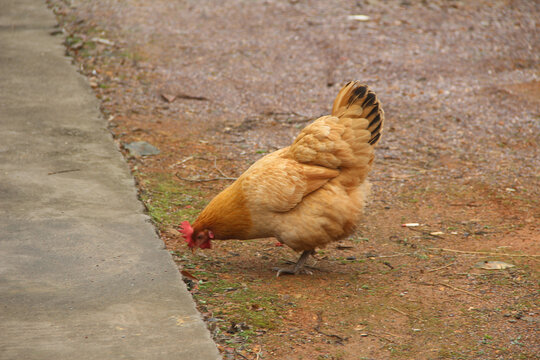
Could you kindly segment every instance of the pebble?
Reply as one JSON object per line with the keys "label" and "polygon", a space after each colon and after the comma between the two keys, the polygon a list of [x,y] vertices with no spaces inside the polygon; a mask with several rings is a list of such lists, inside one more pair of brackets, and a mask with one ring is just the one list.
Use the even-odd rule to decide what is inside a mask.
{"label": "pebble", "polygon": [[129,144],[124,144],[124,148],[129,151],[130,155],[133,156],[143,156],[156,155],[160,153],[160,150],[152,145],[144,141],[136,141],[138,142],[127,143]]}

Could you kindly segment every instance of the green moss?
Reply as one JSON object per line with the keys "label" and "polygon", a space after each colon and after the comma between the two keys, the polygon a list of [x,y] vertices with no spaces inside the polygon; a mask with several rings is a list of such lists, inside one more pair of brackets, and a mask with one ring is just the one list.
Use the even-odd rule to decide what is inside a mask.
{"label": "green moss", "polygon": [[411,349],[411,345],[407,344],[388,344],[387,347],[392,357],[397,357],[401,358],[405,355],[410,353]]}
{"label": "green moss", "polygon": [[198,213],[205,207],[206,201],[202,200],[202,195],[199,190],[186,187],[169,174],[146,174],[139,177],[142,188],[140,195],[141,199],[144,203],[151,217],[158,227],[163,228],[178,224],[185,220],[193,221]]}
{"label": "green moss", "polygon": [[118,52],[117,55],[117,56],[131,60],[136,61],[142,61],[144,60],[143,56],[139,53],[134,51],[126,50],[128,49],[123,49],[123,50]]}
{"label": "green moss", "polygon": [[65,40],[65,44],[69,47],[70,47],[82,41],[82,38],[76,35],[68,35]]}
{"label": "green moss", "polygon": [[453,349],[449,349],[445,347],[443,347],[438,351],[438,355],[440,359],[465,359],[469,358],[469,357]]}
{"label": "green moss", "polygon": [[237,334],[248,340],[256,335],[255,330],[268,330],[276,328],[281,324],[280,314],[286,306],[280,298],[273,293],[262,290],[255,287],[250,287],[244,283],[240,283],[217,278],[216,276],[205,272],[195,272],[195,276],[200,278],[209,275],[211,278],[199,285],[198,293],[193,294],[200,304],[203,298],[206,306],[214,310],[215,316],[223,316],[228,320],[223,325],[222,331],[226,331],[230,322],[247,324],[249,328],[242,331]]}

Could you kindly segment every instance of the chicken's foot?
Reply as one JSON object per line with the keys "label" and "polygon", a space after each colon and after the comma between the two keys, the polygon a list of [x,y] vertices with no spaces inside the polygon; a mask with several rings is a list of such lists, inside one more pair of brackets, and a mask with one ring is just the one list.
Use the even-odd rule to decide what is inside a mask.
{"label": "chicken's foot", "polygon": [[301,255],[297,262],[296,263],[293,268],[282,268],[278,269],[276,276],[278,277],[282,274],[286,274],[297,275],[299,272],[304,271],[310,273],[310,272],[304,269],[305,262],[306,262],[309,257],[309,256],[314,254],[314,250],[305,250]]}

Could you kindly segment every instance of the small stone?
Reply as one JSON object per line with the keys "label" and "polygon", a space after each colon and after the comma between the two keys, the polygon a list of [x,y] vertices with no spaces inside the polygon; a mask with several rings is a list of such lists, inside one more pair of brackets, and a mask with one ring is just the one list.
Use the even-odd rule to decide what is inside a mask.
{"label": "small stone", "polygon": [[525,316],[521,318],[523,319],[521,320],[525,320],[527,322],[532,323],[536,323],[534,322],[538,323],[540,319],[530,316]]}
{"label": "small stone", "polygon": [[366,15],[350,15],[346,18],[348,18],[348,20],[354,20],[358,21],[365,22],[370,20],[370,17]]}
{"label": "small stone", "polygon": [[133,142],[128,144],[124,144],[124,148],[129,151],[130,155],[135,157],[139,156],[143,156],[156,155],[160,153],[160,150],[152,145],[144,141],[136,141],[138,142]]}

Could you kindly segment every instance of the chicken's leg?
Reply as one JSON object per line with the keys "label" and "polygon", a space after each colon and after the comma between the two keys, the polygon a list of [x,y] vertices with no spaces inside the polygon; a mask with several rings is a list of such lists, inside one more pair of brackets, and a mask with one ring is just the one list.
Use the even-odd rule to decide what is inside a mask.
{"label": "chicken's leg", "polygon": [[302,271],[305,263],[309,256],[314,254],[316,252],[313,250],[305,250],[303,252],[293,268],[282,268],[278,269],[276,277],[277,276],[278,277],[282,274],[288,274],[295,275]]}

